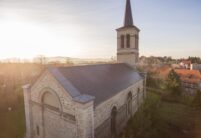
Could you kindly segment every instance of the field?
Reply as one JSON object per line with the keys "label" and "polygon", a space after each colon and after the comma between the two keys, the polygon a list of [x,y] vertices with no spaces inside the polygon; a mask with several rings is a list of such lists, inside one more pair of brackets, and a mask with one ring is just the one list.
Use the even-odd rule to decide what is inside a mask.
{"label": "field", "polygon": [[25,128],[24,110],[23,99],[22,85],[32,82],[40,73],[43,69],[44,67],[40,66],[42,65],[27,63],[0,63],[0,138],[24,138]]}
{"label": "field", "polygon": [[25,127],[24,110],[23,106],[21,104],[21,106],[11,111],[6,111],[2,113],[1,111],[0,115],[0,138],[22,138],[24,137]]}
{"label": "field", "polygon": [[147,98],[145,102],[135,115],[128,123],[128,125],[121,136],[121,138],[201,138],[201,113],[200,111],[193,108],[189,105],[181,104],[180,103],[168,102],[161,99],[161,96],[152,92],[148,92]]}

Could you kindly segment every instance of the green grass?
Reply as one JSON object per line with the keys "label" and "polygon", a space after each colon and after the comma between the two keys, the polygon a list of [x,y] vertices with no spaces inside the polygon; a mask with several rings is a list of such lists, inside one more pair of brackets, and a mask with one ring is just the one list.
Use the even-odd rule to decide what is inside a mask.
{"label": "green grass", "polygon": [[[187,104],[176,103],[164,101],[162,100],[160,95],[151,92],[147,92],[147,97],[144,103],[140,108],[133,118],[128,122],[128,125],[123,133],[121,137],[124,138],[199,138],[194,135],[195,126],[194,121],[195,123],[195,112],[192,112],[192,108]],[[197,126],[201,125],[201,120],[200,122]]]}
{"label": "green grass", "polygon": [[24,110],[24,108],[21,104],[21,106],[16,108],[11,111],[0,111],[0,138],[24,138],[25,128]]}

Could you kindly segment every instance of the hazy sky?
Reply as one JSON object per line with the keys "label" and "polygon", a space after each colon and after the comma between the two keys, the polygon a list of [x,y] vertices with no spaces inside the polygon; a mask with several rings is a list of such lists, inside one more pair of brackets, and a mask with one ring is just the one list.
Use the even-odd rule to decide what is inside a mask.
{"label": "hazy sky", "polygon": [[[84,58],[109,58],[116,55],[116,33],[115,29],[122,26],[123,22],[125,6],[125,0],[0,0],[0,58],[16,57],[29,58],[39,55],[54,56],[64,56]],[[191,56],[201,56],[201,0],[131,0],[133,12],[134,24],[141,29],[140,36],[140,55],[151,56],[149,55],[160,56],[184,57]]]}

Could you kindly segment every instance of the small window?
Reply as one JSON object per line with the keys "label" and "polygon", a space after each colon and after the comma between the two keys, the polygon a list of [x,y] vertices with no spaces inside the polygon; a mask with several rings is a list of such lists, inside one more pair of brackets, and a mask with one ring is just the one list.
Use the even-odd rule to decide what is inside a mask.
{"label": "small window", "polygon": [[130,48],[130,35],[128,33],[126,36],[127,42],[127,46],[126,44],[127,48]]}
{"label": "small window", "polygon": [[39,126],[36,127],[37,133],[38,137],[40,135]]}
{"label": "small window", "polygon": [[138,88],[137,93],[137,103],[139,106],[140,102],[140,88]]}
{"label": "small window", "polygon": [[117,108],[115,106],[112,108],[111,117],[111,133],[114,138],[116,134],[116,120],[117,112]]}
{"label": "small window", "polygon": [[124,35],[121,35],[121,48],[124,48]]}
{"label": "small window", "polygon": [[127,111],[128,115],[131,115],[132,113],[132,93],[130,92],[128,93],[127,102]]}
{"label": "small window", "polygon": [[139,39],[138,35],[135,35],[135,48],[138,49]]}

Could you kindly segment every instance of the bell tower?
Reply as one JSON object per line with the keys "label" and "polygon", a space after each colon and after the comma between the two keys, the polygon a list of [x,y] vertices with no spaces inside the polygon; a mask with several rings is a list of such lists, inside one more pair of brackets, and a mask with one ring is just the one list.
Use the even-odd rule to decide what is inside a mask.
{"label": "bell tower", "polygon": [[121,63],[126,63],[132,66],[133,66],[138,62],[139,54],[139,33],[140,31],[133,23],[132,11],[131,6],[130,0],[126,0],[126,5],[124,21],[124,25],[120,28],[116,29],[117,33],[117,61]]}

